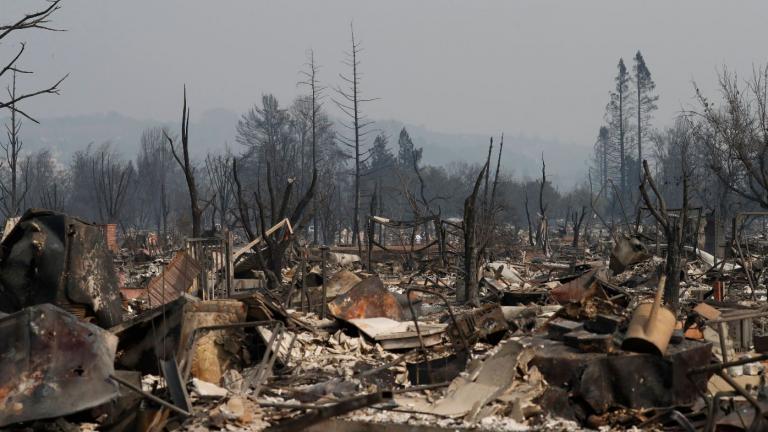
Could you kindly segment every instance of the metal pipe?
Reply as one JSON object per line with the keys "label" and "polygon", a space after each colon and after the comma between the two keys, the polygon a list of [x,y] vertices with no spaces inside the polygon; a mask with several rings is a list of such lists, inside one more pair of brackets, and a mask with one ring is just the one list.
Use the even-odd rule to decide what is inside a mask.
{"label": "metal pipe", "polygon": [[167,408],[184,416],[191,416],[191,413],[180,408],[162,399],[135,386],[129,382],[122,379],[114,375],[110,375],[109,378],[121,385],[141,395],[146,398]]}
{"label": "metal pipe", "polygon": [[715,319],[706,321],[711,324],[720,323],[724,323],[739,320],[754,318],[758,318],[768,316],[768,311],[763,311],[759,312],[739,313],[736,314],[728,315]]}
{"label": "metal pipe", "polygon": [[688,372],[688,376],[689,375],[701,374],[709,372],[715,372],[729,367],[742,365],[754,362],[768,360],[768,354],[764,354],[754,357],[741,359],[728,362],[715,363],[710,365],[692,369]]}

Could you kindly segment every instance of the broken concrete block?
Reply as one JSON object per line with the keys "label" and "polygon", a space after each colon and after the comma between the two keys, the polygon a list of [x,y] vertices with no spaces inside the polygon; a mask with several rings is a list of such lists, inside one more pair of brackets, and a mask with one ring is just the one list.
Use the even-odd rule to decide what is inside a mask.
{"label": "broken concrete block", "polygon": [[227,396],[227,390],[217,385],[211,383],[207,381],[201,380],[197,378],[192,378],[192,386],[193,390],[199,397],[204,398],[219,398]]}

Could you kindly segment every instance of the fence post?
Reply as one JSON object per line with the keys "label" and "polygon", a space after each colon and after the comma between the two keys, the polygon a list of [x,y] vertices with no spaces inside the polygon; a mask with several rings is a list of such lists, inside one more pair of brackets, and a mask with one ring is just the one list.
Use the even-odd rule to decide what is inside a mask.
{"label": "fence post", "polygon": [[231,231],[225,229],[225,268],[227,296],[231,298],[234,293],[234,268],[232,256],[233,246],[233,240]]}

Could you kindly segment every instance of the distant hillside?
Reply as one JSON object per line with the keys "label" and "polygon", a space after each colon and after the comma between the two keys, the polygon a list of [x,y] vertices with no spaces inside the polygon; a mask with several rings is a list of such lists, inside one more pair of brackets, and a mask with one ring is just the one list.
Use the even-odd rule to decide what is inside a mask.
{"label": "distant hillside", "polygon": [[[122,155],[132,157],[137,154],[140,137],[144,129],[155,126],[167,126],[173,131],[179,131],[178,123],[167,123],[133,118],[114,112],[105,114],[65,117],[41,118],[39,126],[28,121],[22,125],[22,134],[25,150],[30,152],[45,148],[51,149],[60,160],[68,160],[74,152],[90,143],[100,144],[109,141]],[[203,113],[198,121],[190,124],[190,139],[193,153],[198,156],[203,155],[210,149],[221,147],[226,142],[233,146],[235,138],[235,125],[239,115],[227,110],[211,110]]]}
{"label": "distant hillside", "polygon": [[[502,170],[511,171],[517,178],[539,178],[541,171],[541,155],[543,151],[547,167],[547,175],[561,190],[568,190],[575,184],[583,182],[586,177],[587,161],[591,151],[590,147],[564,143],[558,141],[527,137],[505,135],[504,152],[502,158]],[[424,162],[428,164],[443,165],[454,161],[483,162],[487,156],[488,145],[490,136],[473,134],[451,134],[432,131],[424,127],[408,125],[396,120],[377,121],[375,126],[388,136],[390,144],[396,154],[398,137],[401,129],[405,125],[416,147],[424,147]],[[494,146],[498,145],[499,136],[494,137]]]}
{"label": "distant hillside", "polygon": [[[173,131],[178,131],[178,124],[138,119],[113,112],[108,114],[50,118],[42,118],[39,126],[26,121],[21,132],[26,151],[34,151],[43,148],[51,148],[60,161],[68,161],[74,152],[92,142],[98,144],[109,141],[125,156],[134,157],[138,149],[140,135],[145,128],[160,125],[168,126]],[[548,177],[562,190],[569,190],[574,184],[584,181],[590,148],[551,140],[516,136],[506,136],[504,155],[502,161],[503,169],[519,177],[537,178],[540,174],[540,158],[543,151],[547,164]],[[434,165],[444,165],[454,161],[481,162],[486,155],[489,136],[470,134],[452,134],[433,131],[421,126],[410,125],[396,120],[377,121],[375,127],[388,135],[391,148],[396,154],[399,131],[403,126],[407,128],[416,146],[424,148],[424,163]],[[232,149],[237,151],[240,146],[235,141],[235,127],[240,114],[224,109],[204,111],[197,120],[190,125],[190,138],[193,156],[199,157],[228,143]]]}

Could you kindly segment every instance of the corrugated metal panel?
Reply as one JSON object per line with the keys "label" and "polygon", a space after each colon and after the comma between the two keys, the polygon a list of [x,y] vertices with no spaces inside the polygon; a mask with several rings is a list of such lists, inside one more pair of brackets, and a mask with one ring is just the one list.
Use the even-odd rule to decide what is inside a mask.
{"label": "corrugated metal panel", "polygon": [[157,276],[150,281],[147,287],[147,293],[149,300],[151,306],[158,306],[174,300],[188,289],[201,270],[200,264],[183,251],[179,251],[174,257],[162,274]]}

